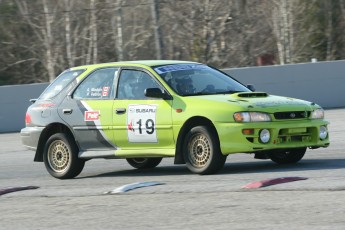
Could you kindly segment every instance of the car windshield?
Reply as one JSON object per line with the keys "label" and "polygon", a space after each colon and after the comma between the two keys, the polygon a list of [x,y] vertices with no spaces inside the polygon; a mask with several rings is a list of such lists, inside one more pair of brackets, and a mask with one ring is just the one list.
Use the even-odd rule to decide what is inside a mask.
{"label": "car windshield", "polygon": [[176,93],[182,96],[208,95],[215,94],[229,94],[239,92],[250,92],[250,90],[243,85],[222,72],[205,65],[199,64],[174,64],[172,65],[168,65],[155,67],[154,69],[167,83]]}
{"label": "car windshield", "polygon": [[59,93],[71,82],[83,72],[85,71],[83,70],[76,70],[74,71],[66,70],[57,77],[46,89],[41,95],[39,98],[44,100],[51,99],[57,95]]}

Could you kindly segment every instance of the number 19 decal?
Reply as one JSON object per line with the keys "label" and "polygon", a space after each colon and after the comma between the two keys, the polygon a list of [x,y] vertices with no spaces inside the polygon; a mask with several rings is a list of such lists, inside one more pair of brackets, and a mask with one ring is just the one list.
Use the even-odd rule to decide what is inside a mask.
{"label": "number 19 decal", "polygon": [[157,142],[156,127],[156,115],[157,105],[129,105],[127,117],[127,124],[128,142]]}

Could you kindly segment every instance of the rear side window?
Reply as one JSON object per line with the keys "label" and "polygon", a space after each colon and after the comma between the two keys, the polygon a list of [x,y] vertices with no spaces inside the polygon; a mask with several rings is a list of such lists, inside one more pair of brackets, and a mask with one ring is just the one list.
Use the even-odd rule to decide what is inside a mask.
{"label": "rear side window", "polygon": [[114,99],[114,79],[117,73],[118,68],[106,68],[97,70],[91,74],[82,82],[80,84],[74,92],[73,97],[75,99],[93,99],[97,100],[102,99]]}
{"label": "rear side window", "polygon": [[47,87],[45,91],[41,94],[40,99],[47,100],[47,99],[51,99],[57,95],[71,82],[83,72],[86,70],[79,70],[69,71],[67,70],[62,73]]}

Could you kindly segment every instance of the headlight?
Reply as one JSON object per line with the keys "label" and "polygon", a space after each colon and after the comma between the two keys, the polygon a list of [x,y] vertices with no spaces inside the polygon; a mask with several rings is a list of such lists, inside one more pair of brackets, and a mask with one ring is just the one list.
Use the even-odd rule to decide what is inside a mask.
{"label": "headlight", "polygon": [[324,110],[320,108],[315,110],[311,113],[311,118],[314,119],[323,119],[324,117]]}
{"label": "headlight", "polygon": [[262,122],[271,121],[269,114],[260,112],[236,112],[238,113],[234,113],[233,117],[236,122]]}

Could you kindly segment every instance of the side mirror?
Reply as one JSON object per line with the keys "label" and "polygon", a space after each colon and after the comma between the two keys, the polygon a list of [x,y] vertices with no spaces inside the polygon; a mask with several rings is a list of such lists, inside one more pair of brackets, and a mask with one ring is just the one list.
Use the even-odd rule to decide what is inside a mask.
{"label": "side mirror", "polygon": [[248,84],[247,87],[248,89],[254,92],[256,91],[254,85],[250,84]]}
{"label": "side mirror", "polygon": [[145,90],[145,96],[148,97],[157,98],[161,98],[167,100],[171,100],[172,98],[172,96],[167,94],[166,92],[158,88],[148,88],[146,89]]}

